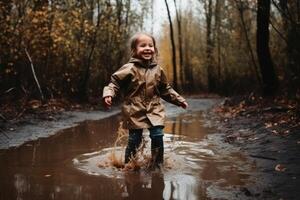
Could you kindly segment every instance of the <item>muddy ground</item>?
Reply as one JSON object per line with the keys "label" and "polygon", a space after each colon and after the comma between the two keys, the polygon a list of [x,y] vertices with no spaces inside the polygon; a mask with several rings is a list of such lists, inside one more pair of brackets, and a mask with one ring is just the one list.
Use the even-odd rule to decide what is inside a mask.
{"label": "muddy ground", "polygon": [[[167,112],[168,118],[175,117],[183,113],[199,111],[204,111],[204,119],[206,119],[208,126],[212,126],[217,129],[222,141],[219,145],[223,145],[227,149],[229,145],[241,152],[246,156],[247,161],[254,168],[248,183],[240,187],[235,188],[234,195],[225,196],[219,193],[219,196],[211,195],[216,199],[298,199],[300,192],[298,188],[300,184],[300,145],[299,130],[295,129],[287,134],[275,134],[274,130],[269,129],[265,114],[258,113],[242,116],[223,116],[214,112],[211,108],[222,104],[223,99],[188,99],[190,106],[187,111],[179,109],[172,105],[167,104]],[[65,112],[54,115],[46,119],[28,117],[16,122],[10,122],[0,134],[0,150],[16,148],[29,141],[44,137],[46,138],[54,134],[58,131],[66,128],[75,126],[79,123],[86,120],[100,120],[119,113],[119,108],[115,108],[109,111]]]}
{"label": "muddy ground", "polygon": [[[225,100],[215,108],[215,112],[211,112],[210,118],[215,118],[218,128],[224,134],[224,141],[237,147],[255,164],[257,173],[255,177],[257,181],[256,185],[245,188],[244,192],[250,197],[277,199],[299,199],[300,193],[299,187],[300,183],[300,133],[299,112],[294,103],[287,103],[286,100],[260,99],[252,104],[248,102],[249,105],[245,105],[245,99],[232,103],[232,98],[227,104]],[[256,193],[260,191],[263,193]]]}

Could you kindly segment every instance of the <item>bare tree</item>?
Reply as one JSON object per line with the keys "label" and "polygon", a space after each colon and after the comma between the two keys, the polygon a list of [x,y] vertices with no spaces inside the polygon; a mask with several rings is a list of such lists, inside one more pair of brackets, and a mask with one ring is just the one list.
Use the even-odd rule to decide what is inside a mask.
{"label": "bare tree", "polygon": [[221,0],[216,0],[215,7],[215,20],[214,37],[214,44],[216,41],[217,49],[217,58],[216,67],[217,71],[216,82],[218,86],[218,88],[221,84],[221,4],[223,1],[221,3]]}
{"label": "bare tree", "polygon": [[167,10],[168,17],[170,28],[170,36],[172,48],[172,56],[173,72],[173,86],[176,91],[178,89],[177,80],[177,69],[176,65],[177,67],[176,58],[176,50],[174,38],[174,34],[172,21],[170,13],[169,6],[167,0],[165,0],[165,2]]}
{"label": "bare tree", "polygon": [[41,98],[42,101],[44,101],[45,97],[44,99],[44,95],[41,89],[41,87],[37,78],[34,67],[31,57],[28,52],[26,48],[25,47],[25,52],[28,59],[30,63],[31,67],[32,74],[34,78],[36,84],[38,88]]}
{"label": "bare tree", "polygon": [[262,76],[263,85],[263,89],[264,95],[272,95],[277,91],[278,85],[278,80],[275,71],[272,59],[271,58],[269,46],[269,28],[270,6],[270,0],[258,0],[257,3],[257,31],[256,35],[257,39],[257,53],[261,72]]}
{"label": "bare tree", "polygon": [[184,71],[183,60],[183,56],[182,39],[182,35],[181,18],[181,10],[180,5],[178,9],[177,5],[176,0],[174,0],[175,9],[176,13],[177,26],[178,32],[178,36],[179,52],[179,62],[180,76],[180,80],[182,85],[184,85]]}
{"label": "bare tree", "polygon": [[251,44],[250,40],[246,26],[245,20],[244,17],[245,5],[243,5],[246,3],[240,0],[235,0],[236,5],[239,12],[240,17],[241,19],[242,27],[244,32],[247,45],[250,54],[250,58],[252,62],[253,66],[252,71],[256,76],[257,81],[261,84],[261,80],[260,75],[258,71],[258,67],[255,59],[253,50]]}
{"label": "bare tree", "polygon": [[[90,76],[90,70],[91,66],[92,58],[95,48],[97,41],[97,32],[99,28],[100,24],[101,11],[100,10],[100,2],[98,2],[97,5],[97,17],[96,28],[92,37],[91,42],[91,48],[86,58],[85,57],[86,63],[86,67],[84,71],[83,78],[79,83],[79,91],[78,89],[79,98],[82,100],[86,100],[87,98],[87,87]],[[93,5],[91,5],[91,11],[93,14]]]}
{"label": "bare tree", "polygon": [[208,87],[209,91],[215,91],[216,89],[216,85],[214,72],[213,57],[213,52],[214,46],[212,34],[212,28],[213,8],[213,1],[211,0],[204,0],[204,4],[206,20],[206,61],[208,80]]}
{"label": "bare tree", "polygon": [[286,61],[285,76],[285,82],[288,83],[288,93],[292,93],[298,90],[300,82],[300,42],[298,38],[300,37],[300,0],[293,1],[283,0],[279,0],[279,4],[274,1],[276,0],[272,0],[273,4],[279,11],[281,15],[282,21],[282,27],[284,34],[281,33],[273,27],[278,34],[286,41],[286,46],[285,51],[287,59]]}
{"label": "bare tree", "polygon": [[185,30],[183,36],[184,52],[183,50],[184,56],[184,60],[183,58],[184,64],[184,76],[185,90],[191,92],[194,88],[193,89],[194,84],[194,80],[193,67],[191,63],[191,60],[193,49],[191,41],[193,41],[193,39],[191,37],[191,33],[193,30],[194,29],[192,23],[192,12],[190,11],[189,10],[188,14],[184,20],[182,24],[182,29]]}

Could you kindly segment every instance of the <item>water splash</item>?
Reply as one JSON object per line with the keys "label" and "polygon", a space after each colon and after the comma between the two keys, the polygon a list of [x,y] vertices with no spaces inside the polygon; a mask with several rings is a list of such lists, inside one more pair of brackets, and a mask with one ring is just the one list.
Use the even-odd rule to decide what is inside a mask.
{"label": "water splash", "polygon": [[[124,157],[125,147],[120,139],[117,139],[114,147],[102,149],[102,150],[92,153],[84,154],[73,159],[73,164],[79,170],[92,175],[102,175],[117,178],[122,178],[124,175],[124,171],[137,171],[135,170],[145,171],[149,170],[151,165],[151,156],[150,139],[146,132],[144,136],[142,143],[137,152],[136,156],[132,158],[128,164],[124,165]],[[184,173],[182,172],[190,173],[194,170],[198,170],[202,167],[201,163],[210,158],[215,157],[214,152],[208,148],[208,144],[203,141],[199,142],[183,141],[185,137],[165,133],[164,138],[164,150],[165,148],[164,156],[164,164],[161,168],[161,171],[165,174]],[[120,138],[125,139],[125,136],[120,136]]]}
{"label": "water splash", "polygon": [[[123,155],[125,151],[124,148],[125,150],[124,145],[122,149],[123,149],[122,154],[119,153],[118,155],[116,152],[116,150],[119,144],[121,144],[124,139],[127,138],[128,138],[128,130],[123,128],[123,123],[121,122],[120,121],[119,126],[117,132],[117,138],[114,144],[114,148],[113,148],[111,153],[109,157],[108,157],[110,162],[109,165],[118,168],[123,168],[124,166],[124,159],[122,159]],[[100,162],[98,166],[101,167],[101,163]]]}

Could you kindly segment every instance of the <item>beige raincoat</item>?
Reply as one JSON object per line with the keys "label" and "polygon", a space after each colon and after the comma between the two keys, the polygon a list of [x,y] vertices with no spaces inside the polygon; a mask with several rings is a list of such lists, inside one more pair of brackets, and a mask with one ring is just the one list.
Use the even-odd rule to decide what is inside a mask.
{"label": "beige raincoat", "polygon": [[129,62],[116,71],[111,77],[111,82],[103,89],[103,98],[108,96],[115,97],[120,89],[124,90],[125,97],[125,101],[122,108],[123,120],[123,127],[129,129],[134,129],[149,128],[153,126],[164,125],[165,115],[164,107],[160,99],[161,98],[169,102],[179,106],[186,100],[178,94],[168,83],[162,68],[154,62],[147,64],[141,60],[136,58],[131,58]]}

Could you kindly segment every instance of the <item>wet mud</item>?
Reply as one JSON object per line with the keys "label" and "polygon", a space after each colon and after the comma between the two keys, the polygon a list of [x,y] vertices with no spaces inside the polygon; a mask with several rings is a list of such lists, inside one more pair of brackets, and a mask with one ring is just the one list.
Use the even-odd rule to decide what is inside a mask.
{"label": "wet mud", "polygon": [[[189,110],[183,113],[174,113],[170,115],[164,129],[165,135],[164,139],[165,145],[165,166],[160,170],[152,170],[142,169],[138,171],[125,171],[108,164],[105,165],[105,159],[108,163],[112,151],[116,151],[117,159],[123,159],[124,144],[120,144],[117,148],[113,149],[117,134],[117,130],[121,117],[117,115],[97,121],[86,121],[75,127],[65,129],[48,138],[42,138],[26,143],[19,147],[0,150],[0,186],[1,190],[0,199],[247,199],[252,198],[247,193],[247,187],[257,181],[251,177],[256,169],[255,163],[251,162],[238,148],[224,142],[222,134],[214,127],[213,122],[203,117],[204,111],[195,111]],[[147,132],[145,131],[146,149],[149,149]]]}
{"label": "wet mud", "polygon": [[300,183],[300,156],[300,138],[299,131],[283,136],[275,134],[266,128],[265,122],[266,124],[265,116],[262,115],[258,116],[255,115],[251,116],[240,116],[222,123],[221,121],[215,120],[218,124],[218,129],[224,133],[224,140],[234,146],[239,148],[255,166],[255,170],[251,175],[251,179],[254,179],[253,184],[249,184],[246,188],[242,188],[242,191],[250,197],[256,199],[270,199],[293,200],[299,199],[300,193],[299,187]]}

